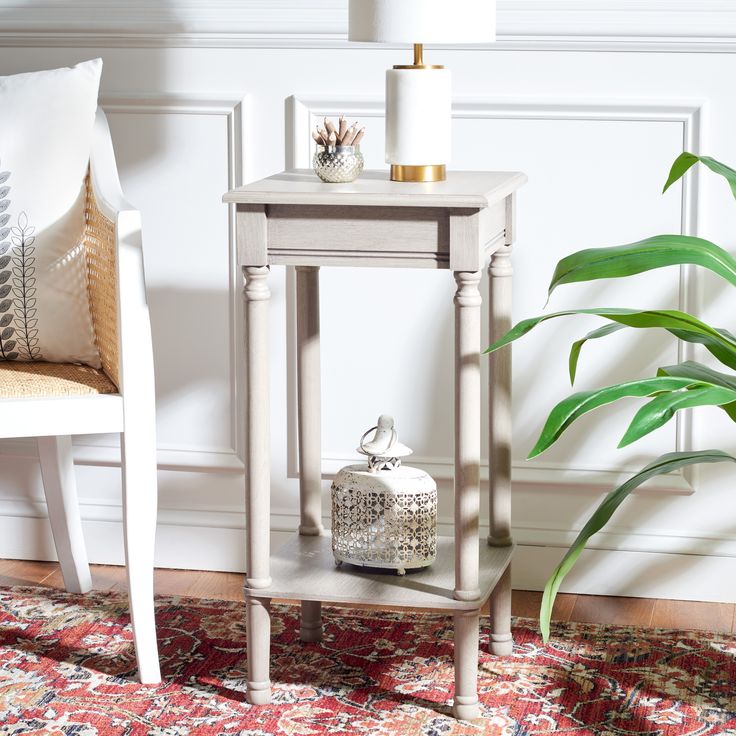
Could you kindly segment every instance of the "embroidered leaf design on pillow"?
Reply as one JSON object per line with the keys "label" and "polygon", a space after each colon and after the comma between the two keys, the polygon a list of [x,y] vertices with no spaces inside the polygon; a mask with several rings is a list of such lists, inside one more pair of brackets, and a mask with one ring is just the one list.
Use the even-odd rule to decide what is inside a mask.
{"label": "embroidered leaf design on pillow", "polygon": [[[0,360],[16,360],[20,354],[14,350],[18,341],[14,339],[15,329],[12,325],[14,318],[14,313],[10,311],[12,309],[14,300],[8,297],[12,289],[12,284],[7,283],[11,277],[12,256],[8,252],[12,243],[7,239],[11,234],[11,228],[7,226],[10,220],[10,214],[0,214]],[[4,213],[10,206],[8,195],[10,191],[10,186],[0,186],[0,213]],[[10,177],[10,172],[0,172],[0,185],[4,185]]]}
{"label": "embroidered leaf design on pillow", "polygon": [[11,229],[11,240],[15,247],[12,252],[12,292],[14,297],[15,331],[18,350],[24,359],[32,361],[42,360],[39,344],[37,324],[36,289],[34,246],[35,239],[33,226],[29,225],[26,212],[19,214],[17,226]]}

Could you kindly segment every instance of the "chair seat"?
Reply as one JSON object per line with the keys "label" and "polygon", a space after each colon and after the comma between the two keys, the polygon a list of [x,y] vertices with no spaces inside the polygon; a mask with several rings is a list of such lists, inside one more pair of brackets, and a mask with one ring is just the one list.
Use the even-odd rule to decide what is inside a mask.
{"label": "chair seat", "polygon": [[109,394],[118,394],[118,389],[103,372],[87,366],[61,363],[31,362],[16,362],[0,361],[0,399],[44,398]]}

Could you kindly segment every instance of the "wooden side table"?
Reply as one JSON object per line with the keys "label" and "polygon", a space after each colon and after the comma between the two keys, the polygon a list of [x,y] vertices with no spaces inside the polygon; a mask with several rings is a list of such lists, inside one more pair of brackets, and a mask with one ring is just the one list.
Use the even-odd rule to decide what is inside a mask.
{"label": "wooden side table", "polygon": [[[367,171],[353,184],[324,185],[311,171],[294,169],[229,192],[223,201],[236,204],[238,259],[244,276],[247,407],[246,411],[247,617],[248,666],[247,699],[252,704],[269,704],[270,600],[276,598],[301,600],[301,641],[318,641],[321,637],[321,602],[356,607],[369,603],[422,608],[453,613],[455,630],[455,716],[469,721],[480,715],[477,687],[480,610],[491,597],[491,650],[496,655],[510,654],[512,648],[510,569],[513,546],[510,530],[511,396],[511,361],[509,349],[490,356],[490,529],[487,538],[479,542],[481,426],[481,299],[479,285],[485,264],[490,260],[491,342],[510,327],[512,269],[510,259],[514,230],[515,191],[527,181],[523,173],[453,172],[444,183],[412,184],[389,181],[385,172]],[[384,574],[367,574],[349,566],[335,567],[330,538],[321,521],[319,268],[347,266],[450,269],[455,277],[455,537],[439,537],[437,562],[425,571],[402,577]],[[270,265],[296,266],[300,519],[299,532],[274,556],[269,554],[270,518],[268,279]]]}

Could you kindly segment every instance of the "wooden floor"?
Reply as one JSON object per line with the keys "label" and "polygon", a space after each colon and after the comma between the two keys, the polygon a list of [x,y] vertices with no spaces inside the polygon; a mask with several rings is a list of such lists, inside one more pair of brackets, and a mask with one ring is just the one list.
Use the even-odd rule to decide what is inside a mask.
{"label": "wooden floor", "polygon": [[[736,633],[736,606],[732,604],[560,594],[553,613],[556,620],[667,628],[684,628]],[[157,593],[236,601],[243,600],[242,585],[243,576],[239,574],[161,569],[155,571],[155,588]],[[0,586],[35,585],[63,588],[62,578],[57,563],[10,560],[0,560]],[[93,565],[92,569],[93,587],[99,590],[126,590],[124,567]],[[517,616],[537,618],[542,593],[527,591],[513,591],[513,613]]]}

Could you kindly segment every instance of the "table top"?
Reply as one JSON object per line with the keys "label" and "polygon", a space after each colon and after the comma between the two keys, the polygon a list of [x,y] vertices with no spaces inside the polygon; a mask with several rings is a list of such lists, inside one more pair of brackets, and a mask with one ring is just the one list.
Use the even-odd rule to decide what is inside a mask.
{"label": "table top", "polygon": [[228,192],[222,200],[227,203],[250,204],[316,205],[415,207],[446,207],[484,209],[502,200],[527,182],[526,174],[518,172],[448,172],[447,181],[431,183],[407,183],[390,181],[388,171],[366,170],[356,181],[346,184],[329,184],[322,182],[311,169],[295,169],[283,172]]}

